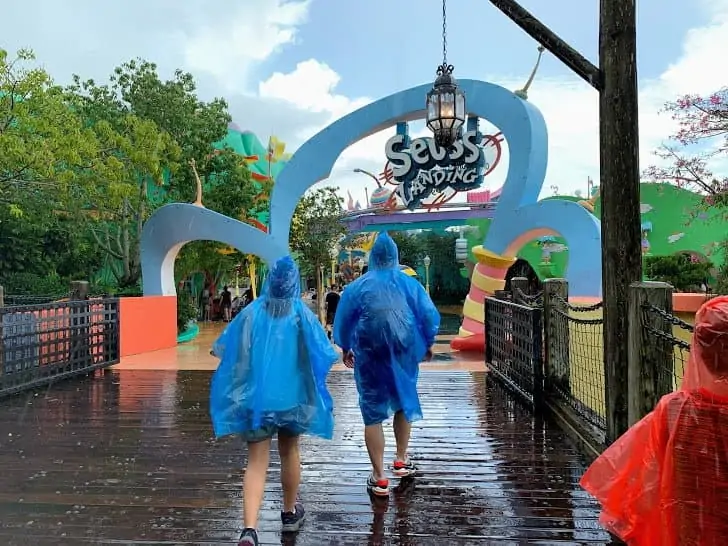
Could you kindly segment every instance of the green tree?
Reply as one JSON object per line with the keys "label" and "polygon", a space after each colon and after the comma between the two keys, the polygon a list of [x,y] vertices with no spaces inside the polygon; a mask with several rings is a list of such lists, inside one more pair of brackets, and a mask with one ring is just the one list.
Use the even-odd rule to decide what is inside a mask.
{"label": "green tree", "polygon": [[123,174],[123,165],[107,151],[108,139],[114,139],[107,126],[101,128],[106,142],[69,106],[68,97],[61,87],[54,85],[50,75],[40,68],[31,66],[36,58],[30,50],[20,50],[15,59],[10,59],[6,51],[0,48],[0,202],[10,207],[14,215],[19,215],[23,210],[17,199],[26,191],[34,192],[41,190],[54,193],[57,199],[69,199],[72,189],[93,184],[97,177],[112,180],[118,179]]}
{"label": "green tree", "polygon": [[723,257],[723,262],[717,272],[716,279],[715,293],[723,295],[728,295],[728,240],[721,242],[721,250]]}
{"label": "green tree", "polygon": [[703,283],[706,283],[711,276],[712,263],[699,261],[684,253],[665,256],[648,256],[645,261],[645,275],[652,280],[669,283],[679,292],[697,291]]}
{"label": "green tree", "polygon": [[423,251],[431,258],[430,273],[430,283],[432,299],[438,302],[450,304],[462,302],[469,290],[469,281],[460,275],[460,269],[462,265],[455,260],[455,242],[458,235],[448,232],[442,234],[427,232],[419,235],[422,241]]}
{"label": "green tree", "polygon": [[399,259],[400,263],[411,267],[416,268],[421,264],[422,260],[426,254],[425,249],[425,239],[419,234],[411,234],[404,232],[397,232],[390,234],[397,245],[399,253]]}
{"label": "green tree", "polygon": [[[196,192],[196,170],[206,191],[203,197],[203,205],[234,218],[268,204],[255,198],[261,188],[255,186],[246,166],[231,149],[216,150],[212,144],[224,138],[230,118],[225,101],[219,98],[207,103],[197,98],[195,83],[191,74],[177,70],[171,79],[163,81],[158,74],[156,65],[143,60],[133,60],[115,69],[108,83],[101,85],[91,80],[83,81],[76,75],[70,91],[79,98],[79,106],[90,123],[105,121],[118,132],[135,141],[133,150],[119,150],[119,155],[130,160],[128,175],[121,185],[101,184],[92,202],[106,204],[96,209],[102,214],[92,225],[97,244],[118,261],[117,277],[121,286],[137,283],[141,274],[139,243],[143,223],[158,206],[170,201],[193,202]],[[148,130],[139,135],[138,125],[142,125]],[[187,168],[194,160],[196,169]]]}
{"label": "green tree", "polygon": [[[299,202],[295,211],[291,227],[290,240],[290,249],[297,254],[302,274],[307,276],[312,275],[316,278],[317,292],[320,296],[323,292],[321,274],[322,268],[326,268],[331,261],[331,251],[346,232],[341,219],[343,200],[337,193],[338,188],[332,187],[324,187],[307,192]],[[323,297],[318,297],[319,315],[323,313]]]}

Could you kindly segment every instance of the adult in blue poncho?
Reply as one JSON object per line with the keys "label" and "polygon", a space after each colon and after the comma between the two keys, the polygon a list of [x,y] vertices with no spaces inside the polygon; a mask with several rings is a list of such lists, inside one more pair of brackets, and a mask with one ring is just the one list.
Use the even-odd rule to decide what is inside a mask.
{"label": "adult in blue poncho", "polygon": [[212,379],[210,399],[210,409],[215,435],[219,437],[236,434],[248,442],[248,462],[244,478],[244,530],[240,545],[253,546],[258,544],[256,529],[259,511],[263,498],[272,437],[277,435],[281,464],[281,478],[284,499],[281,516],[284,531],[297,531],[304,519],[304,509],[296,500],[300,479],[299,434],[310,434],[330,439],[333,433],[333,403],[326,386],[326,376],[338,357],[317,317],[302,303],[298,268],[289,256],[277,261],[269,273],[259,298],[243,309],[224,331],[214,345],[212,351],[221,361]]}
{"label": "adult in blue poncho", "polygon": [[421,359],[431,357],[431,348],[438,330],[440,321],[439,313],[420,283],[400,270],[397,246],[385,231],[377,237],[370,253],[368,272],[344,289],[337,311],[334,327],[334,341],[344,350],[344,362],[349,367],[353,367],[365,429],[365,440],[373,469],[366,486],[372,494],[384,496],[389,493],[389,483],[384,473],[383,453],[385,444],[382,423],[394,413],[394,429],[397,447],[393,470],[396,476],[404,477],[414,475],[416,468],[407,455],[412,422],[423,417],[416,385]]}

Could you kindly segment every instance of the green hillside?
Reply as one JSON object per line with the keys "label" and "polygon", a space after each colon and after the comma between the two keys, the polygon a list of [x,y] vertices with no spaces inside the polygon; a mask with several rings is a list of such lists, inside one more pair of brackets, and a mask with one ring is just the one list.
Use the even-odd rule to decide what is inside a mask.
{"label": "green hillside", "polygon": [[[718,245],[728,234],[728,225],[717,211],[704,211],[700,209],[701,197],[695,193],[667,184],[642,183],[641,188],[641,207],[643,227],[643,237],[648,255],[667,255],[682,252],[690,252],[707,258],[719,267],[723,261],[722,255],[716,251]],[[568,260],[568,248],[565,241],[558,236],[541,241],[531,240],[518,252],[518,257],[527,260],[542,279],[563,276]],[[470,220],[467,224],[478,229],[469,231],[467,237],[470,248],[482,244],[490,225],[490,219]],[[570,196],[554,196],[546,199],[560,199],[578,202],[581,198]],[[599,198],[595,202],[594,213],[599,218],[601,211],[601,202]],[[470,260],[476,261],[470,252]]]}

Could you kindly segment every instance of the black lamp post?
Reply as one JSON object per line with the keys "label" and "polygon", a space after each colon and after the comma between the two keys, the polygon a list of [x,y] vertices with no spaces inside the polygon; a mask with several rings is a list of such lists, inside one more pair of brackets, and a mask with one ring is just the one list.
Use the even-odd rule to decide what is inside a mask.
{"label": "black lamp post", "polygon": [[466,119],[465,95],[459,87],[453,75],[454,66],[447,63],[446,8],[446,0],[442,1],[443,40],[443,62],[437,69],[437,76],[432,89],[427,93],[426,108],[426,120],[428,128],[432,131],[437,145],[447,148],[451,147],[458,137]]}

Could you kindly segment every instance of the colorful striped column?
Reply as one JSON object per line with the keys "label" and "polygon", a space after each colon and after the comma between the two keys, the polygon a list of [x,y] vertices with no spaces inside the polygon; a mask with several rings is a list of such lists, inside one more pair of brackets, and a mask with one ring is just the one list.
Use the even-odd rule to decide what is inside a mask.
{"label": "colorful striped column", "polygon": [[[463,307],[463,321],[459,331],[458,337],[451,342],[451,347],[456,350],[483,350],[484,344],[484,326],[484,302],[485,298],[504,288],[506,271],[515,263],[516,258],[498,255],[480,246],[475,246],[472,251],[478,262],[472,274],[470,290]],[[477,341],[467,339],[477,336]]]}

